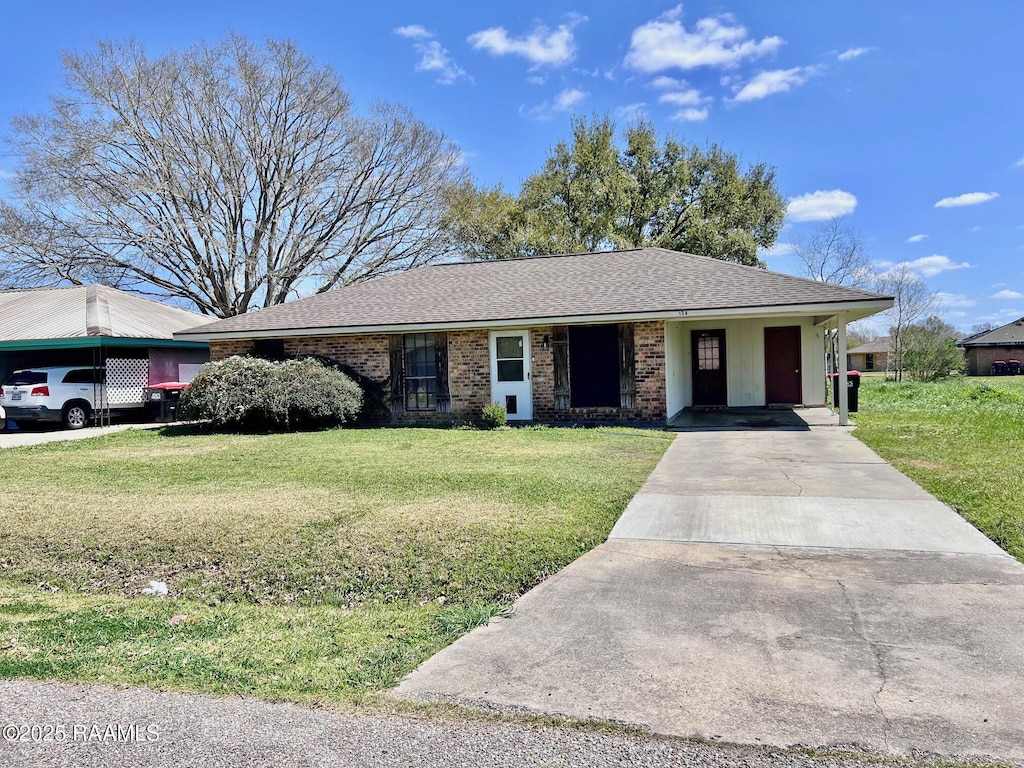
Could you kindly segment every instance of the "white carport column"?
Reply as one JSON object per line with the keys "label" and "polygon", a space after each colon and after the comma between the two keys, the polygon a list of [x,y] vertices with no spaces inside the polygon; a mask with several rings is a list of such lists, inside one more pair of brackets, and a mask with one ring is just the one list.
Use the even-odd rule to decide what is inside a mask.
{"label": "white carport column", "polygon": [[837,318],[837,355],[836,366],[838,373],[836,384],[838,391],[839,415],[839,422],[842,427],[848,425],[849,409],[848,395],[847,356],[846,313],[838,313]]}

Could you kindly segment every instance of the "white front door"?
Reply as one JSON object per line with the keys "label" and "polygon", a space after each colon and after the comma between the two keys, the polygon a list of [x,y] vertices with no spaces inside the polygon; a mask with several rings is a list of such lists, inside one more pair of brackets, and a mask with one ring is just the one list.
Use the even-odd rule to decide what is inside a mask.
{"label": "white front door", "polygon": [[530,330],[515,330],[513,331],[491,331],[490,336],[491,390],[491,400],[505,407],[509,421],[532,420],[532,401],[530,377]]}

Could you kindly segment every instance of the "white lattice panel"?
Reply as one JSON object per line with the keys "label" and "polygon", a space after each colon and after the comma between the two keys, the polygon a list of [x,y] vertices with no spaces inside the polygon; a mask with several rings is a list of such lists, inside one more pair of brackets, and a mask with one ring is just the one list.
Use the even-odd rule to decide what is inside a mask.
{"label": "white lattice panel", "polygon": [[107,390],[107,400],[110,406],[115,407],[122,405],[133,405],[142,403],[144,399],[144,388],[148,385],[149,369],[148,359],[116,359],[108,358],[106,366]]}

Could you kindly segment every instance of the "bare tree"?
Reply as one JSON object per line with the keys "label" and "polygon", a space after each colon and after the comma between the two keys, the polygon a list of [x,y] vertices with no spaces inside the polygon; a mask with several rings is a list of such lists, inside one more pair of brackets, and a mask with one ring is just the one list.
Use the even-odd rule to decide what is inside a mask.
{"label": "bare tree", "polygon": [[97,276],[144,292],[187,299],[205,313],[223,317],[282,302],[294,294],[318,292],[430,262],[449,252],[443,219],[448,189],[463,178],[458,149],[402,107],[380,104],[357,116],[337,74],[300,53],[292,43],[270,40],[260,47],[236,35],[221,42],[150,58],[139,43],[103,43],[90,53],[63,56],[68,92],[53,99],[48,114],[16,118],[10,143],[18,161],[10,201],[0,206],[0,249],[12,271],[31,269],[56,279],[78,282]]}
{"label": "bare tree", "polygon": [[806,277],[826,283],[863,287],[869,284],[871,274],[862,239],[856,230],[849,224],[844,216],[835,216],[823,222],[805,239],[795,244],[795,253],[804,265]]}
{"label": "bare tree", "polygon": [[[803,264],[805,276],[821,282],[862,287],[869,282],[870,268],[861,237],[843,216],[837,216],[824,221],[806,238],[795,243],[794,252]],[[825,344],[826,356],[831,363],[830,372],[835,373],[839,371],[838,342],[835,330],[826,333]]]}
{"label": "bare tree", "polygon": [[906,336],[909,328],[930,315],[936,307],[936,296],[916,273],[906,263],[902,263],[877,276],[876,292],[893,297],[894,305],[887,312],[891,323],[889,365],[894,372],[897,381],[902,381],[904,362],[903,358],[906,350]]}

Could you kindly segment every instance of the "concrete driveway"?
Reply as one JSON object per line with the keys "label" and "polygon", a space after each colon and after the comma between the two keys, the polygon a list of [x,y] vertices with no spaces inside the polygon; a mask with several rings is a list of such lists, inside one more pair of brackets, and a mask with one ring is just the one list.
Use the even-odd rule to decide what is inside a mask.
{"label": "concrete driveway", "polygon": [[987,755],[1024,764],[1024,567],[839,427],[812,427],[804,429],[690,432],[679,436],[604,543],[520,599],[513,617],[474,631],[426,662],[400,685],[396,695],[418,699],[448,699],[471,705],[605,719],[647,726],[659,733],[741,742],[820,747],[853,744],[883,752],[907,753],[920,750],[948,755]]}
{"label": "concrete driveway", "polygon": [[55,427],[18,430],[7,430],[0,432],[0,449],[30,446],[56,442],[61,442],[87,439],[132,429],[159,429],[176,425],[176,423],[129,423],[98,427],[87,427],[77,430],[66,430]]}

